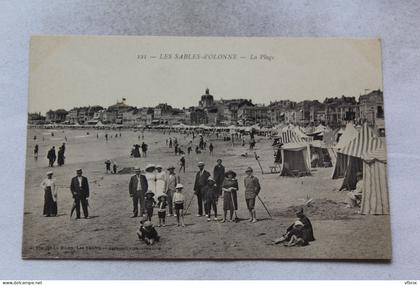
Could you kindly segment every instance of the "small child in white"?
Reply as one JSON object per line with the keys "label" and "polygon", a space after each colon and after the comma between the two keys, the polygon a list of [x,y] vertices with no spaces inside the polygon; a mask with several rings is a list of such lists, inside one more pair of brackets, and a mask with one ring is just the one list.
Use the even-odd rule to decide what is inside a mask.
{"label": "small child in white", "polygon": [[157,203],[158,209],[158,214],[159,222],[158,227],[165,226],[166,208],[168,206],[167,201],[167,195],[164,193],[163,193],[159,195],[158,200],[158,205]]}
{"label": "small child in white", "polygon": [[177,219],[177,224],[178,226],[183,225],[181,226],[185,227],[184,220],[184,208],[185,198],[183,194],[182,195],[183,185],[181,184],[177,184],[176,187],[176,191],[173,196],[173,206],[175,210]]}

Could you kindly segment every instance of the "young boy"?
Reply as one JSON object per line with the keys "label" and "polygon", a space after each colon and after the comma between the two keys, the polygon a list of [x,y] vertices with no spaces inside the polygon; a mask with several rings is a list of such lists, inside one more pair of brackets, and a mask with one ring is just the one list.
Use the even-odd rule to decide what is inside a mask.
{"label": "young boy", "polygon": [[152,245],[160,240],[160,238],[156,230],[153,226],[153,224],[149,221],[143,222],[144,221],[140,222],[140,227],[137,231],[136,233],[139,239],[144,241],[147,245]]}
{"label": "young boy", "polygon": [[173,196],[173,206],[175,210],[177,219],[177,224],[178,226],[183,225],[181,226],[185,227],[184,220],[184,208],[185,198],[183,194],[182,195],[183,185],[179,183],[179,184],[176,185],[176,191]]}
{"label": "young boy", "polygon": [[158,227],[165,226],[166,209],[167,205],[167,195],[164,193],[163,193],[159,195],[158,200],[158,211],[159,223]]}
{"label": "young boy", "polygon": [[147,220],[150,222],[153,215],[153,210],[156,203],[155,199],[153,198],[155,194],[151,191],[150,190],[145,193],[145,207]]}
{"label": "young boy", "polygon": [[207,218],[207,221],[211,222],[211,208],[213,208],[214,216],[214,220],[217,221],[217,209],[218,191],[215,180],[209,176],[208,181],[208,185],[206,194],[204,198],[204,202],[205,210]]}

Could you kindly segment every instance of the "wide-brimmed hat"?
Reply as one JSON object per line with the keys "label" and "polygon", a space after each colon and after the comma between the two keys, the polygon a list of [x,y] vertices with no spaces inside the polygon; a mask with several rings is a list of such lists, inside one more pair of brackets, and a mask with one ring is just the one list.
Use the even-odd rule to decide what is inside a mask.
{"label": "wide-brimmed hat", "polygon": [[168,195],[164,193],[161,193],[158,197],[158,199],[162,197],[167,197]]}
{"label": "wide-brimmed hat", "polygon": [[150,195],[155,196],[155,193],[149,190],[144,194],[146,195]]}
{"label": "wide-brimmed hat", "polygon": [[182,184],[178,183],[175,188],[177,189],[184,188]]}
{"label": "wide-brimmed hat", "polygon": [[175,169],[175,166],[172,165],[168,167],[167,170],[174,169]]}
{"label": "wide-brimmed hat", "polygon": [[153,164],[148,164],[145,168],[146,171],[151,168],[155,169],[157,167]]}
{"label": "wide-brimmed hat", "polygon": [[235,178],[237,174],[232,170],[230,170],[226,172],[225,175],[226,177],[230,175],[234,176],[232,177]]}
{"label": "wide-brimmed hat", "polygon": [[205,163],[201,161],[197,163],[197,165],[198,167],[203,166],[205,166]]}
{"label": "wide-brimmed hat", "polygon": [[145,223],[144,221],[143,227],[147,228],[152,227],[153,227],[153,223],[150,221],[146,221]]}
{"label": "wide-brimmed hat", "polygon": [[250,167],[246,167],[248,168],[244,171],[247,172],[253,172],[253,169]]}
{"label": "wide-brimmed hat", "polygon": [[53,175],[53,171],[49,171],[45,174],[48,176],[49,175]]}

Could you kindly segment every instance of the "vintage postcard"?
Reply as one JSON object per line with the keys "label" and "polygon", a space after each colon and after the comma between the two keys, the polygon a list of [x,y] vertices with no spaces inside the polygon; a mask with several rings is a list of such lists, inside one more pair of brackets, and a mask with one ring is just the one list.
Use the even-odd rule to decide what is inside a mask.
{"label": "vintage postcard", "polygon": [[381,62],[381,44],[379,39],[170,37],[80,36],[33,36],[30,43],[30,71],[25,192],[22,258],[51,259],[345,259],[391,260],[391,239]]}

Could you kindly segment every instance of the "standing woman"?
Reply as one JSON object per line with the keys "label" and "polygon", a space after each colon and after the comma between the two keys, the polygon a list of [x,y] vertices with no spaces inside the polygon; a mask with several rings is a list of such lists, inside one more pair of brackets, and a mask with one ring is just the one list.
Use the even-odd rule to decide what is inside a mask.
{"label": "standing woman", "polygon": [[156,195],[156,181],[157,183],[156,174],[156,168],[154,164],[148,164],[145,169],[145,176],[147,180],[148,184],[148,190],[152,192]]}
{"label": "standing woman", "polygon": [[155,193],[158,198],[165,192],[166,188],[166,180],[167,180],[166,176],[166,172],[162,171],[162,168],[164,168],[160,165],[156,165],[156,193]]}
{"label": "standing woman", "polygon": [[48,171],[47,174],[47,178],[44,179],[41,183],[41,187],[44,191],[44,202],[43,215],[47,217],[54,216],[58,215],[57,214],[57,192],[56,188],[55,181],[56,180],[52,179],[53,173],[52,171]]}
{"label": "standing woman", "polygon": [[223,201],[224,217],[222,221],[222,222],[226,222],[227,213],[228,209],[230,212],[230,217],[229,222],[233,222],[233,213],[238,209],[237,196],[238,186],[238,182],[236,178],[236,174],[234,171],[230,170],[226,172],[225,176],[226,176],[224,180],[222,189],[223,191]]}

